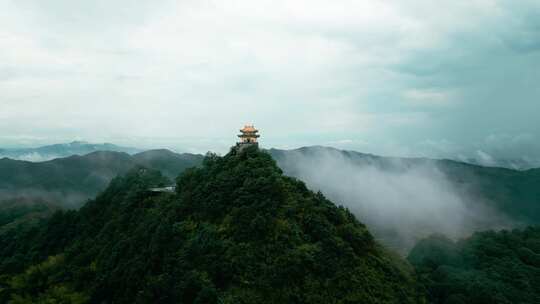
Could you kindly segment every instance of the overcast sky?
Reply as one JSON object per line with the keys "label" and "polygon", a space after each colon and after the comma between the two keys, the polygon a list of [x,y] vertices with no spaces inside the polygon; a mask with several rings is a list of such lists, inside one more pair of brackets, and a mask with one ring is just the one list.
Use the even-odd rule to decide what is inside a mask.
{"label": "overcast sky", "polygon": [[236,141],[235,134],[244,123],[253,123],[261,130],[263,147],[293,148],[308,145],[325,145],[385,155],[447,157],[471,156],[539,159],[540,153],[540,0],[398,1],[299,0],[155,1],[100,0],[86,1],[58,0],[0,0],[0,147],[30,146],[75,140],[106,142],[150,148],[166,147],[181,151],[203,152],[209,150],[223,152]]}

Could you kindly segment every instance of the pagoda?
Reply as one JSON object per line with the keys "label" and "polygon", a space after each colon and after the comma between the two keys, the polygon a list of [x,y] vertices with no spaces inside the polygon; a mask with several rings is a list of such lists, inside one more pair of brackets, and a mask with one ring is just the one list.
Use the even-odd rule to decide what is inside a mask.
{"label": "pagoda", "polygon": [[255,129],[253,125],[246,125],[239,131],[242,133],[237,136],[241,139],[240,140],[237,144],[238,147],[241,147],[249,145],[253,145],[258,146],[257,138],[261,137],[260,136],[257,129]]}

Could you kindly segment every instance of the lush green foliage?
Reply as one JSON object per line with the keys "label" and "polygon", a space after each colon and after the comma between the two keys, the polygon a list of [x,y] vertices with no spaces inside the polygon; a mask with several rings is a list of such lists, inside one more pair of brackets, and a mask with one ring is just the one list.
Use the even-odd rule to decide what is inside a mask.
{"label": "lush green foliage", "polygon": [[[3,201],[0,201],[0,274],[23,270],[25,265],[24,260],[25,255],[17,255],[16,253],[25,251],[18,249],[30,243],[30,238],[59,208],[47,202],[38,200],[36,201],[21,198]],[[25,240],[21,242],[21,238]]]}
{"label": "lush green foliage", "polygon": [[540,228],[534,228],[530,227],[522,231],[480,232],[469,238],[456,243],[441,236],[434,236],[419,242],[409,255],[409,261],[414,264],[421,279],[427,290],[431,303],[540,303]]}
{"label": "lush green foliage", "polygon": [[284,176],[269,155],[249,147],[240,152],[233,150],[223,157],[208,154],[201,168],[189,169],[177,179],[177,194],[151,194],[146,189],[165,181],[156,171],[138,169],[123,177],[114,179],[105,191],[78,211],[58,213],[47,223],[4,243],[9,248],[1,250],[0,302],[33,303],[259,303],[416,303],[422,300],[417,294],[417,288],[408,264],[378,246],[364,225],[358,222],[348,210],[336,206],[321,195],[309,191],[302,182]]}
{"label": "lush green foliage", "polygon": [[51,216],[54,211],[58,209],[58,207],[52,204],[42,200],[33,200],[25,198],[17,198],[1,201],[0,202],[0,234],[6,231],[17,227],[21,224],[26,224],[30,221],[36,221]]}

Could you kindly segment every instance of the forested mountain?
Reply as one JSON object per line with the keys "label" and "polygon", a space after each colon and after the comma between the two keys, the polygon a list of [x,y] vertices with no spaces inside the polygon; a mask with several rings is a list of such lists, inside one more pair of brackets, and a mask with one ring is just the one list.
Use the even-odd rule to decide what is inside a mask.
{"label": "forested mountain", "polygon": [[172,179],[186,168],[200,164],[203,156],[190,154],[178,154],[165,150],[152,150],[136,154],[132,156],[126,153],[105,151],[95,152],[82,156],[76,155],[44,162],[31,162],[14,160],[6,158],[0,160],[0,200],[22,197],[29,199],[39,199],[48,201],[70,208],[79,207],[87,200],[94,197],[98,193],[103,190],[114,177],[120,174],[124,174],[133,168],[140,165],[161,170],[164,175]]}
{"label": "forested mountain", "polygon": [[5,157],[18,160],[33,161],[35,162],[53,160],[51,159],[68,157],[74,155],[85,155],[94,152],[101,151],[122,152],[130,154],[141,152],[140,150],[135,148],[118,146],[110,143],[96,144],[80,141],[75,141],[70,143],[56,144],[34,148],[4,149],[0,149],[0,158]]}
{"label": "forested mountain", "polygon": [[[310,189],[322,192],[332,200],[349,208],[359,219],[367,224],[381,242],[405,254],[420,239],[434,233],[443,233],[453,237],[463,237],[479,230],[507,228],[540,223],[540,173],[540,169],[521,171],[507,169],[482,167],[448,160],[439,160],[383,157],[323,147],[307,147],[294,150],[268,150],[285,174],[305,181]],[[115,152],[96,152],[82,156],[75,156],[36,163],[0,158],[0,201],[13,198],[36,199],[71,208],[78,208],[105,188],[112,178],[120,174],[124,174],[137,165],[160,170],[166,176],[172,179],[186,168],[200,164],[203,156],[194,154],[178,154],[165,150],[152,150],[133,155]]]}
{"label": "forested mountain", "polygon": [[[38,163],[0,159],[0,266],[0,302],[31,303],[42,301],[62,301],[66,303],[137,302],[260,303],[290,302],[305,303],[422,303],[424,292],[432,303],[537,303],[540,293],[534,282],[540,280],[540,234],[538,228],[497,232],[481,232],[456,243],[443,236],[433,236],[418,242],[407,258],[417,269],[420,285],[416,283],[410,265],[378,244],[367,230],[348,210],[336,207],[320,193],[314,195],[303,183],[280,173],[305,180],[310,190],[320,190],[338,203],[347,206],[361,220],[367,222],[377,238],[403,252],[422,235],[439,232],[455,237],[498,226],[505,221],[512,226],[540,223],[540,168],[523,171],[478,166],[447,160],[390,158],[320,147],[308,147],[295,150],[269,150],[268,154],[250,150],[240,154],[234,151],[223,157],[180,154],[164,150],[154,150],[132,155],[115,152],[99,152]],[[177,193],[158,194],[147,191],[150,187],[170,184],[180,172],[185,172],[177,180]],[[78,211],[59,212],[58,202],[76,207],[103,190],[107,189]],[[397,243],[408,234],[415,236],[407,243]]]}
{"label": "forested mountain", "polygon": [[377,244],[365,226],[346,209],[335,205],[320,194],[308,190],[303,182],[283,175],[271,156],[252,147],[233,151],[222,157],[207,155],[201,167],[188,169],[178,177],[176,193],[151,194],[147,189],[168,181],[159,172],[142,168],[133,169],[127,175],[114,179],[106,190],[79,210],[56,213],[50,220],[18,235],[0,239],[0,269],[1,277],[0,302],[23,303],[295,303],[422,303],[410,268],[406,262]]}
{"label": "forested mountain", "polygon": [[472,236],[456,243],[442,236],[433,236],[418,243],[411,252],[408,258],[411,263],[415,265],[421,281],[425,285],[430,302],[435,304],[452,303],[456,304],[507,303],[540,303],[540,228],[530,228],[522,230],[476,233]]}
{"label": "forested mountain", "polygon": [[[272,149],[268,151],[275,159],[286,174],[303,179],[310,185],[330,194],[334,183],[314,179],[305,168],[310,167],[324,176],[342,178],[335,172],[352,171],[361,171],[367,168],[375,168],[381,172],[396,173],[403,173],[422,166],[435,168],[444,174],[445,178],[460,190],[467,191],[475,198],[485,201],[513,219],[528,223],[538,223],[540,219],[540,186],[540,168],[522,171],[478,166],[447,160],[440,160],[405,158],[392,158],[322,147],[306,147],[294,150],[282,150]],[[94,152],[83,156],[74,156],[42,162],[35,162],[18,161],[6,158],[0,160],[0,199],[19,195],[49,198],[62,202],[67,202],[74,206],[80,206],[86,199],[94,197],[99,191],[103,190],[114,176],[125,173],[131,168],[138,165],[160,170],[166,177],[173,178],[186,168],[200,164],[203,156],[195,154],[179,154],[166,150],[151,150],[132,155],[125,153],[105,151]],[[344,204],[349,203],[338,198]]]}

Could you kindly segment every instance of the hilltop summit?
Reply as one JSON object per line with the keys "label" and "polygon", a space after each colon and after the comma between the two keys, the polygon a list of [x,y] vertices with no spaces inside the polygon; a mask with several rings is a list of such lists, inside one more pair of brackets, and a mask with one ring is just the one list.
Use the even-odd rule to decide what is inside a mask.
{"label": "hilltop summit", "polygon": [[[165,181],[158,172],[139,168],[122,177],[113,180],[107,190],[80,210],[56,215],[38,230],[21,236],[18,248],[2,246],[0,272],[8,274],[9,287],[3,290],[3,299],[23,298],[32,301],[58,300],[62,296],[77,299],[82,303],[354,303],[417,303],[416,286],[406,262],[390,254],[375,242],[367,229],[347,210],[332,203],[321,194],[312,192],[300,181],[284,176],[270,155],[252,146],[241,150],[234,149],[223,157],[210,154],[204,159],[202,167],[189,169],[177,178],[177,193],[148,194],[147,187],[158,186]],[[29,260],[9,258],[21,256],[33,257]]]}

